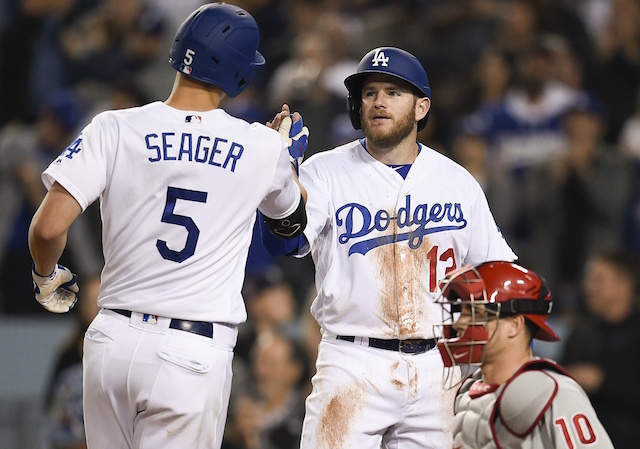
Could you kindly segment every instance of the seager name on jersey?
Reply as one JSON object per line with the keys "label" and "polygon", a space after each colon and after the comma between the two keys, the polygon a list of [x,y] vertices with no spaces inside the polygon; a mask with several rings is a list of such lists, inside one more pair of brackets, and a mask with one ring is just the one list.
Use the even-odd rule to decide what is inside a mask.
{"label": "seager name on jersey", "polygon": [[405,200],[405,205],[398,209],[397,216],[391,216],[387,210],[378,210],[374,215],[366,206],[356,203],[348,203],[336,210],[336,224],[345,230],[338,236],[340,244],[347,244],[350,239],[367,236],[374,231],[386,231],[393,222],[399,230],[418,225],[418,227],[403,233],[399,232],[358,241],[349,248],[349,255],[356,253],[364,254],[377,247],[402,241],[407,240],[410,248],[417,249],[421,245],[425,235],[452,230],[463,229],[467,224],[460,203],[435,203],[430,206],[426,204],[419,204],[412,210],[411,205],[411,195],[406,195]]}
{"label": "seager name on jersey", "polygon": [[244,148],[241,144],[217,137],[213,138],[205,135],[193,135],[189,133],[183,133],[177,136],[172,132],[167,132],[160,135],[154,133],[145,135],[146,146],[153,154],[147,159],[151,162],[166,161],[185,161],[201,163],[224,168],[234,172],[238,161],[243,154]]}

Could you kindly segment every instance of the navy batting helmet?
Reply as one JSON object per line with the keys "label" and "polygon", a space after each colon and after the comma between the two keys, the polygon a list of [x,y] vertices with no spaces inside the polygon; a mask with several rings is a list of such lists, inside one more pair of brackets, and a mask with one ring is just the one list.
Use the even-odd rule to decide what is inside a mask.
{"label": "navy batting helmet", "polygon": [[[361,121],[360,117],[361,109],[360,103],[363,84],[366,77],[371,74],[386,74],[396,77],[409,83],[425,96],[431,99],[431,91],[429,81],[424,68],[415,56],[401,49],[392,47],[380,47],[372,50],[363,57],[358,65],[356,72],[345,79],[344,83],[348,91],[347,105],[352,124],[355,129],[361,129]],[[427,124],[428,114],[418,122],[418,131],[422,130]]]}
{"label": "navy batting helmet", "polygon": [[196,10],[182,23],[177,32],[171,49],[169,61],[173,68],[182,73],[200,81],[218,86],[230,97],[235,97],[246,87],[253,77],[256,66],[264,64],[265,59],[257,50],[259,39],[259,31],[256,23],[252,16],[240,7],[223,3],[205,4]]}

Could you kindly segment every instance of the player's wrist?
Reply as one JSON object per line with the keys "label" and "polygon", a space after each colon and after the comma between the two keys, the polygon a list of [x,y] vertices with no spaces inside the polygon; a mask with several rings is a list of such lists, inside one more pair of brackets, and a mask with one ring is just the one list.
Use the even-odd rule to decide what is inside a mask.
{"label": "player's wrist", "polygon": [[292,166],[292,167],[295,171],[296,175],[299,175],[299,169],[301,162],[302,164],[303,157],[297,158],[297,159],[292,156],[290,156],[290,162]]}
{"label": "player's wrist", "polygon": [[32,274],[35,280],[43,282],[51,281],[55,278],[57,270],[57,263],[56,266],[55,264],[53,269],[49,274],[45,275],[40,274],[39,270],[36,268],[36,264],[34,262],[32,265]]}

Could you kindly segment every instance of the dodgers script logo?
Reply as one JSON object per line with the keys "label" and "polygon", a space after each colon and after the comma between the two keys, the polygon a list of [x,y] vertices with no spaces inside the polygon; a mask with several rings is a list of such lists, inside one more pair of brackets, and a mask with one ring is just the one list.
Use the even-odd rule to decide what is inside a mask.
{"label": "dodgers script logo", "polygon": [[418,204],[412,212],[411,205],[411,195],[407,195],[405,205],[398,210],[397,217],[392,217],[387,210],[379,210],[374,215],[363,205],[356,203],[348,203],[336,210],[336,222],[339,227],[344,227],[344,232],[340,233],[338,237],[340,244],[347,244],[351,239],[364,237],[375,231],[386,231],[392,222],[396,221],[398,230],[418,225],[415,229],[402,233],[380,236],[358,241],[349,248],[349,255],[356,253],[364,255],[371,250],[377,247],[402,241],[407,240],[410,248],[417,249],[421,245],[425,235],[452,230],[457,230],[465,228],[467,224],[460,203],[435,203],[430,206],[426,204]]}

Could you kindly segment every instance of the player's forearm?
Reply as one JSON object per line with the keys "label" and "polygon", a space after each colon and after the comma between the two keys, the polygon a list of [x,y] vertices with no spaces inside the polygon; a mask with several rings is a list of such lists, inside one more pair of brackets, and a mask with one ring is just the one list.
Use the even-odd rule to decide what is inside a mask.
{"label": "player's forearm", "polygon": [[45,276],[52,272],[66,245],[68,229],[73,222],[82,211],[81,207],[69,193],[56,182],[47,194],[45,198],[33,217],[29,230],[29,247],[35,266],[36,273]]}
{"label": "player's forearm", "polygon": [[29,246],[32,258],[34,262],[34,268],[37,273],[45,277],[54,270],[55,266],[62,254],[66,245],[67,237],[66,233],[54,238],[47,237],[38,231],[37,225],[31,226],[29,234]]}
{"label": "player's forearm", "polygon": [[302,197],[305,203],[307,202],[307,194],[306,190],[302,184],[300,182],[294,165],[292,164],[291,168],[293,173],[294,179],[300,189]]}

